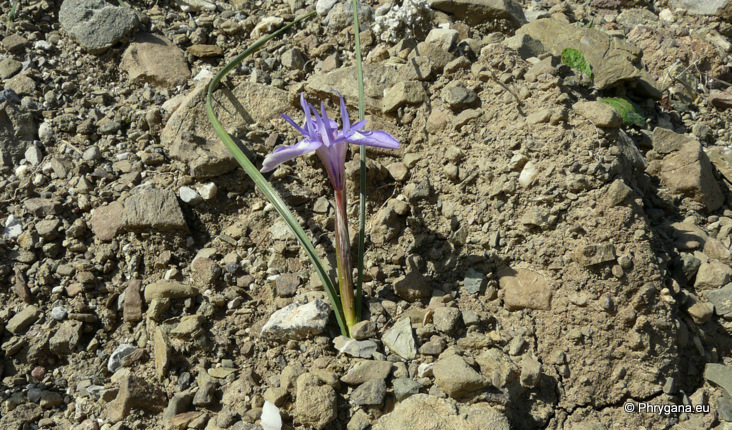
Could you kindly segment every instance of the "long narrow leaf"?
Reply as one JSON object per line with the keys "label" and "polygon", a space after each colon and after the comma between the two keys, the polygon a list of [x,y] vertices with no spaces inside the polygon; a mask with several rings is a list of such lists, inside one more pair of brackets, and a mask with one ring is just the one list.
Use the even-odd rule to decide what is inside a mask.
{"label": "long narrow leaf", "polygon": [[[356,304],[356,317],[357,321],[361,321],[363,294],[363,278],[365,243],[365,228],[366,206],[366,148],[362,145],[359,150],[360,158],[360,181],[359,216],[359,233],[357,271]],[[353,0],[353,13],[355,45],[355,53],[357,64],[357,76],[359,99],[359,121],[365,120],[364,93],[364,89],[362,59],[360,41],[360,30],[358,16],[357,0]]]}
{"label": "long narrow leaf", "polygon": [[248,56],[255,52],[269,40],[277,36],[299,22],[314,16],[316,12],[312,12],[297,19],[275,32],[260,39],[220,70],[211,82],[208,88],[206,103],[206,111],[215,131],[238,162],[260,190],[283,218],[294,235],[305,250],[314,266],[323,284],[336,315],[337,320],[342,333],[348,337],[348,333],[343,314],[343,310],[335,287],[317,254],[315,248],[298,222],[279,195],[231,138],[218,120],[212,106],[212,97],[222,79]]}

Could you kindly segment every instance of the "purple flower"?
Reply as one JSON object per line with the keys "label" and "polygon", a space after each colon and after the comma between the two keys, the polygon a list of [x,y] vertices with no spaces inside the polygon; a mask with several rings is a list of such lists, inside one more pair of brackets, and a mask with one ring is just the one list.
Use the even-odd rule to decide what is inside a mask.
{"label": "purple flower", "polygon": [[399,148],[399,142],[387,132],[381,131],[361,131],[367,121],[360,121],[351,125],[343,98],[339,95],[343,129],[339,130],[336,122],[328,117],[321,101],[321,116],[312,104],[308,103],[302,92],[301,102],[305,115],[305,122],[303,127],[298,126],[291,118],[284,114],[281,116],[300,132],[305,138],[292,146],[281,147],[265,157],[261,172],[267,172],[273,170],[281,164],[298,156],[314,151],[319,156],[325,167],[331,182],[335,190],[342,190],[345,182],[345,169],[346,143],[394,149]]}

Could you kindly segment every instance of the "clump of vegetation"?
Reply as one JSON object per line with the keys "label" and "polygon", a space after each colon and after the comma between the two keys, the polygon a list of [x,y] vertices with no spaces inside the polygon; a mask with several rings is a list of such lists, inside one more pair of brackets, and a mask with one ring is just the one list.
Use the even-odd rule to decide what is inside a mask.
{"label": "clump of vegetation", "polygon": [[616,97],[609,98],[598,98],[599,101],[610,105],[621,115],[623,126],[634,125],[640,127],[645,126],[646,119],[643,114],[639,106],[626,98]]}
{"label": "clump of vegetation", "polygon": [[561,54],[561,62],[579,71],[587,76],[592,80],[593,76],[590,64],[589,63],[582,52],[576,49],[570,48],[565,48]]}

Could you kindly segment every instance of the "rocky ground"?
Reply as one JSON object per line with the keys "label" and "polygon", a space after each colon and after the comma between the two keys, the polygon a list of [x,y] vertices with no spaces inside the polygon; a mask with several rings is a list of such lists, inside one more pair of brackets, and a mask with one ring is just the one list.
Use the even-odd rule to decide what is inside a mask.
{"label": "rocky ground", "polygon": [[[350,3],[325,0],[131,2],[124,6],[99,0],[23,0],[14,23],[8,20],[11,1],[0,2],[0,223],[0,429],[103,429],[491,429],[732,428],[732,215],[731,92],[732,8],[726,1],[666,0],[517,1],[441,0],[366,1],[359,7],[364,45],[368,128],[388,130],[403,143],[400,151],[368,150],[369,199],[364,318],[349,339],[341,337],[310,263],[271,206],[256,190],[211,129],[202,104],[212,75],[259,37],[314,9],[319,15],[272,42],[233,71],[216,96],[216,112],[256,165],[277,146],[294,144],[299,136],[279,115],[284,112],[300,121],[299,93],[336,111],[334,88],[343,94],[355,118],[357,101]],[[331,188],[317,157],[303,157],[279,168],[269,177],[309,233],[323,259],[333,264]],[[624,97],[638,105],[643,117],[632,125],[600,98]],[[592,78],[559,61],[565,47],[581,51],[591,66]],[[357,206],[356,181],[349,183],[353,241]],[[646,405],[702,407],[702,411],[648,411]],[[349,178],[358,178],[358,161],[347,163]]]}

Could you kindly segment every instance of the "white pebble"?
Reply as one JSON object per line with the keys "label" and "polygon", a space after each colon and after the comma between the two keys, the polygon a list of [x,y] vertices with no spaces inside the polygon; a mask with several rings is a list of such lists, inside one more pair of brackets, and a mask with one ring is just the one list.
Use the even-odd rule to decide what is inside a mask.
{"label": "white pebble", "polygon": [[525,164],[525,166],[521,172],[518,180],[520,185],[524,188],[529,187],[536,178],[539,172],[535,165],[530,161]]}
{"label": "white pebble", "polygon": [[216,196],[218,190],[216,184],[212,182],[207,183],[197,187],[198,192],[204,200],[209,200]]}
{"label": "white pebble", "polygon": [[202,201],[201,195],[193,189],[189,187],[185,186],[179,189],[179,195],[182,201],[189,204],[196,204]]}
{"label": "white pebble", "polygon": [[43,157],[42,153],[40,149],[34,145],[30,145],[25,153],[25,158],[30,164],[34,166],[38,165],[41,161]]}

